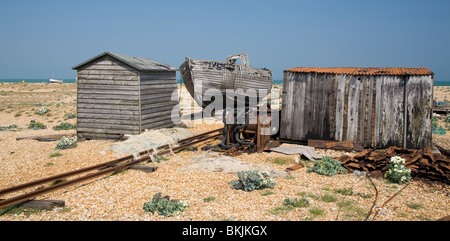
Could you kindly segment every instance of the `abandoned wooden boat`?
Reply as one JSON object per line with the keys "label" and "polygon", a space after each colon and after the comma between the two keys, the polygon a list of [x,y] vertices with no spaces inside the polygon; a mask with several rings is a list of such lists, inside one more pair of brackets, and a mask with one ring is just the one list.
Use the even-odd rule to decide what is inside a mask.
{"label": "abandoned wooden boat", "polygon": [[[273,83],[271,70],[264,68],[256,68],[249,65],[248,59],[246,53],[228,56],[226,61],[199,60],[187,57],[180,67],[181,76],[187,89],[198,105],[204,108],[210,104],[215,99],[204,98],[205,92],[212,89],[219,90],[224,98],[225,105],[226,89],[239,90],[243,90],[246,95],[250,97],[263,98],[270,92]],[[236,58],[240,58],[241,64],[236,63]],[[260,90],[265,90],[260,94]]]}

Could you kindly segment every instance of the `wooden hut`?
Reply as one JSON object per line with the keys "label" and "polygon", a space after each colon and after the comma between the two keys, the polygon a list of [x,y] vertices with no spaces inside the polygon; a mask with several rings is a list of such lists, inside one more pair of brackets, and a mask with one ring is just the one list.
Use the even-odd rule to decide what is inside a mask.
{"label": "wooden hut", "polygon": [[282,108],[280,127],[280,138],[302,141],[310,139],[340,141],[351,141],[361,144],[365,147],[385,148],[389,146],[394,146],[410,148],[419,148],[432,147],[432,114],[434,75],[428,68],[309,68],[303,67],[285,70],[283,79]]}
{"label": "wooden hut", "polygon": [[132,57],[120,54],[105,52],[73,67],[77,72],[77,134],[78,138],[95,139],[115,139],[127,134],[133,135],[138,134],[147,129],[151,129],[167,127],[173,127],[179,119],[179,111],[177,91],[176,74],[177,69],[154,60]]}

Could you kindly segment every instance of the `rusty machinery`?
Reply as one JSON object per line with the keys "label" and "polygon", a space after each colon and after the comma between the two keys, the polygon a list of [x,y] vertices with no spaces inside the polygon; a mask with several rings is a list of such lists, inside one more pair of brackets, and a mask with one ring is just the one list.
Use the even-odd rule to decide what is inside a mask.
{"label": "rusty machinery", "polygon": [[222,118],[224,123],[223,134],[221,140],[217,145],[204,147],[203,150],[207,150],[215,148],[221,148],[226,150],[234,148],[241,149],[245,149],[251,152],[262,152],[266,146],[270,142],[271,114],[270,105],[262,105],[255,108],[250,108],[247,106],[243,108],[224,109]]}

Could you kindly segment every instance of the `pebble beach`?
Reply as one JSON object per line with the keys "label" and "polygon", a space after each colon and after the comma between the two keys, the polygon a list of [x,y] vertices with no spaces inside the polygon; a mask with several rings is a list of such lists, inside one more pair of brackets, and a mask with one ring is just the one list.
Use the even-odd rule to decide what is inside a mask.
{"label": "pebble beach", "polygon": [[[209,160],[222,157],[221,153],[205,151],[182,151],[166,156],[164,161],[144,164],[158,167],[156,171],[148,173],[137,170],[128,170],[94,179],[41,196],[37,199],[64,200],[66,206],[53,209],[3,213],[0,217],[2,221],[48,220],[53,221],[139,221],[144,220],[167,221],[226,221],[360,221],[365,220],[375,201],[375,184],[378,194],[370,220],[377,221],[433,221],[450,215],[450,188],[448,184],[413,179],[405,189],[401,190],[405,185],[390,183],[381,178],[372,178],[373,184],[366,178],[350,173],[331,176],[325,176],[306,171],[314,163],[294,155],[287,155],[275,152],[256,153],[227,157],[231,164],[260,166],[279,174],[274,176],[275,187],[247,192],[231,188],[230,182],[237,179],[236,172],[224,168],[220,170],[204,168]],[[4,127],[0,134],[0,190],[23,183],[109,161],[125,155],[115,152],[114,147],[119,141],[101,140],[80,141],[74,149],[56,150],[57,141],[42,142],[28,139],[19,140],[15,138],[30,136],[40,136],[54,134],[76,134],[75,130],[52,130],[56,126],[65,123],[76,124],[76,118],[68,118],[72,115],[76,116],[76,83],[57,84],[37,83],[0,83],[0,127]],[[169,217],[144,212],[143,207],[157,192],[190,203],[186,210]],[[222,127],[221,122],[195,123],[185,122],[186,130],[194,135]],[[199,110],[183,85],[179,85],[181,110]],[[297,199],[306,198],[310,204],[306,207],[286,208],[282,203],[286,198]],[[433,134],[433,143],[450,150],[450,129],[445,135]],[[450,100],[450,87],[434,87],[434,98],[438,101]],[[355,155],[355,152],[315,149],[318,154],[337,158],[343,155]],[[44,123],[48,128],[39,130],[27,129],[31,121]],[[305,167],[287,173],[286,169],[300,161]],[[37,113],[43,106],[51,110],[42,116]],[[444,114],[439,121],[445,130]],[[21,193],[17,192],[0,197],[7,198]]]}

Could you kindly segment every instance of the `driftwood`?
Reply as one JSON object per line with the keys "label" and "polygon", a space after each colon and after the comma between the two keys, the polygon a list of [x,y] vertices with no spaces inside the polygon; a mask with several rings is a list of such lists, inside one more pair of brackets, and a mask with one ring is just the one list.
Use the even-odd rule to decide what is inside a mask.
{"label": "driftwood", "polygon": [[[65,202],[61,200],[28,200],[30,201],[26,201],[14,206],[18,207],[31,208],[45,210],[50,210],[56,207],[61,207],[65,206]],[[0,199],[1,200],[3,200],[4,199]]]}
{"label": "driftwood", "polygon": [[68,137],[76,136],[76,134],[74,133],[72,134],[59,134],[47,135],[37,136],[33,136],[17,137],[16,140],[31,140],[44,141],[42,142],[49,141],[55,141],[59,140],[63,137],[65,137],[70,136]]}
{"label": "driftwood", "polygon": [[147,173],[153,172],[157,170],[157,166],[153,166],[139,165],[135,165],[129,168],[133,170],[138,170],[143,171]]}

